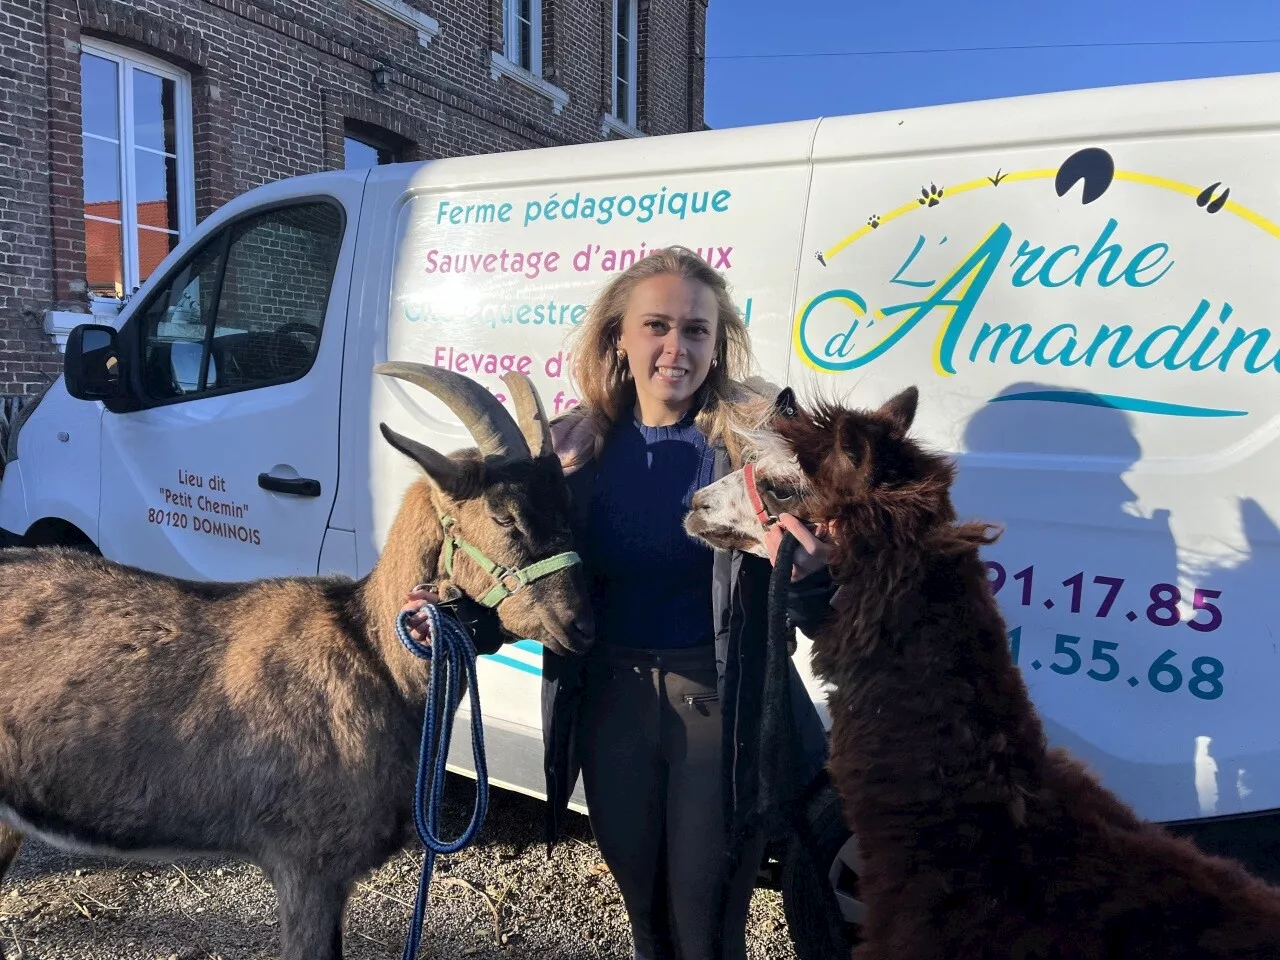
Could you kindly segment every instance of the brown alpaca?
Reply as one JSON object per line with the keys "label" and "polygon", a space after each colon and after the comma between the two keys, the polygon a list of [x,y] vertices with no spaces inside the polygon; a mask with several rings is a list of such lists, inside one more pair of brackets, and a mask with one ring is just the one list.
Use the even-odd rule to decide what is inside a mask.
{"label": "brown alpaca", "polygon": [[1280,957],[1280,888],[1265,885],[1231,860],[1213,857],[1139,817],[1062,750],[1048,750],[1042,726],[1007,646],[1004,622],[990,590],[978,548],[995,540],[985,524],[958,524],[949,494],[955,467],[907,437],[918,396],[912,387],[871,413],[822,404],[774,424],[809,482],[804,513],[833,525],[834,615],[814,643],[814,669],[833,686],[830,770],[864,860],[861,889],[868,910],[857,960],[1013,958],[1075,960],[1155,960]]}

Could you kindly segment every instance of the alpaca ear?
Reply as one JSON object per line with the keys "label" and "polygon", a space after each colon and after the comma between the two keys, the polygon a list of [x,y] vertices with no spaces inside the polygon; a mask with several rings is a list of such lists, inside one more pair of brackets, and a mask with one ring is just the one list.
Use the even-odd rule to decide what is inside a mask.
{"label": "alpaca ear", "polygon": [[780,416],[789,419],[794,418],[797,414],[797,405],[793,389],[788,386],[778,393],[773,406],[773,412],[775,416]]}
{"label": "alpaca ear", "polygon": [[905,436],[912,424],[916,413],[918,401],[918,390],[914,385],[905,389],[890,399],[877,411],[878,415],[888,420],[895,432],[901,436]]}
{"label": "alpaca ear", "polygon": [[838,476],[845,480],[852,480],[866,464],[870,456],[871,452],[867,439],[850,417],[844,416],[837,422],[832,450],[835,456]]}

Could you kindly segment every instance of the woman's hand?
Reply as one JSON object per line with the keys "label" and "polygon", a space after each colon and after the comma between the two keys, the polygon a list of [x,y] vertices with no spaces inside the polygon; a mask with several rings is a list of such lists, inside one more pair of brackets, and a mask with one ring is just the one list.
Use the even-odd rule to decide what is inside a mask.
{"label": "woman's hand", "polygon": [[406,602],[402,608],[402,612],[409,611],[416,613],[408,620],[409,634],[419,644],[430,646],[430,637],[428,632],[429,622],[428,617],[423,608],[429,604],[440,604],[440,595],[429,586],[424,584],[419,584],[409,593]]}
{"label": "woman's hand", "polygon": [[816,530],[811,530],[790,513],[780,513],[778,522],[770,527],[765,536],[765,545],[772,563],[776,564],[778,551],[784,532],[791,532],[798,542],[793,561],[792,581],[800,580],[826,566],[829,559],[830,550],[824,526],[819,524]]}

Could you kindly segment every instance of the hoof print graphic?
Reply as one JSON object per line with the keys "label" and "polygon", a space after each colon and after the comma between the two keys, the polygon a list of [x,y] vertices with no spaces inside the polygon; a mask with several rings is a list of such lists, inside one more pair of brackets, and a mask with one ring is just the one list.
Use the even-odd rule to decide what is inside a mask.
{"label": "hoof print graphic", "polygon": [[1221,186],[1221,182],[1216,182],[1205,188],[1197,197],[1196,202],[1197,206],[1205,208],[1208,213],[1213,214],[1219,212],[1224,206],[1229,196],[1230,188],[1224,189],[1218,196],[1214,197],[1214,192]]}
{"label": "hoof print graphic", "polygon": [[824,254],[820,251],[815,252],[815,257],[819,263],[825,267],[827,265]]}
{"label": "hoof print graphic", "polygon": [[1085,148],[1071,155],[1060,167],[1055,178],[1055,188],[1058,196],[1062,197],[1075,186],[1077,182],[1083,181],[1082,203],[1087,205],[1103,195],[1113,182],[1115,171],[1114,160],[1108,152],[1100,148]]}
{"label": "hoof print graphic", "polygon": [[922,187],[921,193],[923,195],[918,199],[918,203],[923,206],[931,207],[937,205],[943,195],[944,189],[936,186],[931,182],[928,188]]}
{"label": "hoof print graphic", "polygon": [[868,225],[873,229],[877,229],[880,224],[880,219],[878,215],[873,214],[869,217],[868,221]]}

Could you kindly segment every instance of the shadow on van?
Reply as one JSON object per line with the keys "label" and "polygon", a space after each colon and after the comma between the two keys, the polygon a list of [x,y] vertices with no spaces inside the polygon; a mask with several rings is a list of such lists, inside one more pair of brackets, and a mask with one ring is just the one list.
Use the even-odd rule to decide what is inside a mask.
{"label": "shadow on van", "polygon": [[[1264,732],[1277,746],[1264,754],[1243,752],[1238,737],[1267,722],[1280,691],[1271,686],[1272,677],[1261,671],[1236,673],[1230,676],[1232,695],[1244,701],[1229,712],[1232,727],[1206,731],[1216,764],[1219,789],[1218,818],[1176,826],[1179,832],[1190,834],[1207,850],[1236,857],[1273,882],[1280,882],[1280,810],[1261,816],[1233,816],[1254,805],[1250,796],[1280,797],[1280,733],[1270,724]],[[1235,612],[1231,600],[1249,601],[1254,611],[1248,622],[1223,636],[1220,643],[1238,648],[1243,641],[1280,658],[1280,639],[1275,635],[1280,626],[1280,527],[1254,499],[1239,500],[1239,513],[1243,540],[1238,563],[1230,567],[1223,565],[1197,578],[1221,592],[1225,617]]]}
{"label": "shadow on van", "polygon": [[[1280,530],[1255,502],[1240,505],[1246,545],[1237,564],[1194,573],[1195,587],[1219,590],[1226,629],[1207,634],[1152,622],[1166,616],[1154,602],[1170,595],[1159,586],[1179,584],[1179,556],[1167,509],[1145,511],[1124,477],[1143,455],[1128,413],[1104,406],[1040,401],[1001,402],[998,398],[981,409],[966,426],[954,501],[961,515],[1004,524],[1001,540],[985,551],[999,599],[1024,673],[1052,744],[1067,748],[1151,820],[1175,821],[1236,813],[1247,807],[1249,793],[1280,794],[1280,751],[1252,757],[1240,756],[1240,734],[1260,693],[1256,681],[1228,668],[1219,689],[1212,680],[1198,681],[1200,694],[1224,690],[1231,706],[1189,692],[1197,658],[1219,657],[1231,665],[1229,644],[1249,630],[1269,629],[1269,624],[1230,624],[1234,598],[1259,597],[1273,590]],[[1009,386],[1000,396],[1050,389],[1042,384],[1020,383]],[[1179,672],[1162,671],[1161,655],[1175,650],[1167,659]]]}

